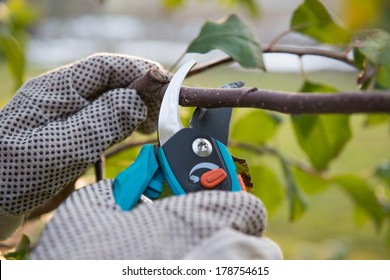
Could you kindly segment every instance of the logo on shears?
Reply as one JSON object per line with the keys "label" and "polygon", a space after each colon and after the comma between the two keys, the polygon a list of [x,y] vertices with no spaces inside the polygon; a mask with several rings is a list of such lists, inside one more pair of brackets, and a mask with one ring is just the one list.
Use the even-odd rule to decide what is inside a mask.
{"label": "logo on shears", "polygon": [[203,169],[214,170],[220,168],[219,166],[213,163],[209,162],[203,162],[194,166],[191,170],[189,174],[189,176],[190,180],[194,183],[198,183],[200,181],[200,177],[195,174],[197,170]]}

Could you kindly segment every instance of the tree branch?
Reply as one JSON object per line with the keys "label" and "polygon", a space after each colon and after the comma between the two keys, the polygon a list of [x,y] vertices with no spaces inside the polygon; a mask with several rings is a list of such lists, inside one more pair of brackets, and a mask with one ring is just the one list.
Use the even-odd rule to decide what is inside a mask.
{"label": "tree branch", "polygon": [[[328,94],[322,93],[297,93],[267,90],[254,88],[222,89],[220,88],[204,88],[182,87],[179,100],[180,105],[187,107],[202,107],[206,108],[231,107],[257,108],[275,111],[288,114],[322,114],[337,113],[341,114],[364,113],[390,113],[390,92],[386,91],[376,92],[344,92]],[[155,78],[159,76],[154,69],[132,83],[129,87],[136,89],[138,93],[144,100],[151,99],[162,99],[167,87],[168,79]]]}
{"label": "tree branch", "polygon": [[340,61],[353,67],[356,67],[355,63],[353,60],[349,59],[345,53],[341,53],[334,51],[316,48],[301,48],[286,46],[274,46],[270,49],[264,49],[263,52],[266,53],[284,53],[291,54],[299,56],[311,55],[314,56],[319,56],[336,60]]}
{"label": "tree branch", "polygon": [[342,114],[361,113],[377,113],[381,112],[390,113],[390,92],[368,92],[364,93],[356,92],[344,92],[335,94],[313,93],[308,94],[302,93],[294,93],[266,90],[260,90],[255,88],[247,89],[218,89],[196,88],[182,87],[180,98],[180,104],[183,106],[197,106],[206,108],[225,107],[240,107],[265,109],[290,114],[321,114],[338,113]]}
{"label": "tree branch", "polygon": [[[344,53],[328,50],[323,49],[306,47],[307,48],[300,48],[288,46],[272,46],[263,49],[263,53],[284,53],[289,54],[296,55],[301,57],[306,55],[319,56],[327,58],[336,60],[342,62],[355,68],[356,66],[354,61],[348,58],[348,56]],[[231,57],[224,57],[226,58],[221,58],[209,61],[205,63],[200,64],[195,67],[189,72],[188,76],[194,75],[216,67],[222,65],[234,62]]]}

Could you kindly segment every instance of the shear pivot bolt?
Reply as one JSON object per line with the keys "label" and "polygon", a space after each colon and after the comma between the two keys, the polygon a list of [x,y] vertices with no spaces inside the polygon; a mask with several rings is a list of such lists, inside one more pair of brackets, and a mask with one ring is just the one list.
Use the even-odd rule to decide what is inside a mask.
{"label": "shear pivot bolt", "polygon": [[212,151],[212,146],[210,142],[206,139],[202,138],[195,139],[192,145],[193,152],[200,157],[206,157],[210,155]]}

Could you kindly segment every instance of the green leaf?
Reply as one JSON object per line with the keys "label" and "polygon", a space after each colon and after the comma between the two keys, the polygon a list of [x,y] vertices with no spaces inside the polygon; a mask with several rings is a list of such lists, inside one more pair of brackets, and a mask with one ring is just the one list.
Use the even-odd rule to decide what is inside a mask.
{"label": "green leaf", "polygon": [[360,32],[357,36],[354,43],[357,47],[360,53],[369,60],[372,64],[377,65],[390,65],[390,34],[383,30],[367,30],[369,31]]}
{"label": "green leaf", "polygon": [[[330,163],[341,151],[349,140],[351,139],[352,135],[349,123],[349,117],[346,115],[309,115],[291,116],[294,130],[298,143],[309,159],[312,165],[318,170],[326,169]],[[329,86],[314,83],[307,81],[301,88],[301,92],[333,92],[337,90]]]}
{"label": "green leaf", "polygon": [[380,67],[377,74],[376,83],[376,88],[379,89],[390,89],[390,64],[386,64],[388,65],[384,65],[380,66]]}
{"label": "green leaf", "polygon": [[249,142],[255,144],[263,144],[271,139],[274,135],[280,122],[281,121],[268,112],[260,110],[248,110],[248,112],[239,119],[234,125],[232,129],[231,138],[238,141],[242,141]]}
{"label": "green leaf", "polygon": [[248,27],[236,15],[232,15],[224,20],[217,22],[207,21],[202,28],[199,35],[190,44],[186,52],[202,53],[206,53],[212,50],[218,49],[224,52],[231,57],[234,61],[238,62],[241,66],[249,68],[256,68],[265,70],[262,54],[262,49],[259,42]]}
{"label": "green leaf", "polygon": [[389,227],[386,233],[385,240],[387,249],[390,251],[390,227]]}
{"label": "green leaf", "polygon": [[379,178],[385,182],[386,182],[389,187],[390,187],[390,160],[385,160],[381,162],[377,167],[374,174]]}
{"label": "green leaf", "polygon": [[359,32],[354,40],[355,51],[354,52],[355,61],[360,69],[362,69],[364,74],[364,80],[366,81],[374,77],[376,80],[376,88],[390,88],[390,34],[383,30],[376,29],[374,30],[368,30]]}
{"label": "green leaf", "polygon": [[294,12],[291,20],[290,25],[291,30],[302,33],[311,37],[323,43],[339,44],[348,42],[350,38],[349,32],[341,27],[335,23],[330,14],[323,4],[317,0],[305,0]]}
{"label": "green leaf", "polygon": [[361,70],[364,69],[365,65],[365,58],[363,54],[359,51],[359,48],[355,47],[353,49],[353,57],[356,68]]}
{"label": "green leaf", "polygon": [[360,178],[356,176],[352,175],[343,175],[343,176],[334,177],[333,181],[345,191],[350,197],[356,205],[358,207],[366,212],[370,216],[377,228],[381,228],[385,217],[385,213],[383,208],[375,194],[374,190],[372,188],[367,182]]}
{"label": "green leaf", "polygon": [[301,116],[293,116],[292,119],[293,128],[299,144],[302,149],[306,154],[308,156],[311,163],[317,170],[323,170],[327,168],[332,160],[337,157],[351,137],[352,136],[349,123],[349,117],[345,115],[303,115]]}
{"label": "green leaf", "polygon": [[355,205],[353,213],[353,216],[355,224],[360,225],[365,225],[369,220],[370,222],[370,217],[365,210],[361,207],[357,205]]}
{"label": "green leaf", "polygon": [[319,193],[323,191],[329,187],[329,182],[325,179],[320,177],[319,175],[305,172],[300,169],[296,168],[293,168],[293,174],[296,182],[305,193],[310,194],[315,194]]}
{"label": "green leaf", "polygon": [[14,252],[11,252],[5,255],[5,258],[9,260],[22,260],[27,259],[30,249],[30,239],[25,235],[24,234],[21,240],[21,241]]}
{"label": "green leaf", "polygon": [[303,196],[297,184],[296,183],[290,167],[288,163],[284,157],[280,154],[277,154],[281,164],[287,187],[287,197],[289,202],[290,212],[290,220],[295,221],[299,219],[304,213],[306,211],[307,205],[306,201]]}
{"label": "green leaf", "polygon": [[276,211],[285,197],[285,190],[283,186],[278,179],[273,170],[268,167],[264,165],[256,165],[251,167],[252,171],[252,181],[254,185],[254,189],[253,194],[260,198],[264,204],[270,217],[276,212]]}

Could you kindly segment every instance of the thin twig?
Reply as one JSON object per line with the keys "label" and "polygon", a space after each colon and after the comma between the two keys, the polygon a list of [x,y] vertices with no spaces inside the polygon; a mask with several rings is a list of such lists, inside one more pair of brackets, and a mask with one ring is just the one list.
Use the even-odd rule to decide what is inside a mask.
{"label": "thin twig", "polygon": [[[263,49],[263,53],[283,53],[295,55],[300,56],[310,55],[315,56],[319,56],[331,59],[337,60],[353,67],[357,67],[356,66],[353,60],[349,59],[347,54],[334,51],[316,48],[302,48],[287,46],[274,46],[271,48],[268,47]],[[216,59],[199,65],[193,68],[188,75],[189,76],[201,73],[207,70],[226,64],[234,62],[231,57],[226,57],[222,58]]]}
{"label": "thin twig", "polygon": [[376,65],[373,70],[373,73],[369,76],[371,76],[369,82],[369,83],[366,89],[367,91],[371,91],[376,88],[375,87],[377,80],[378,73],[381,66],[382,65]]}
{"label": "thin twig", "polygon": [[264,50],[264,53],[284,53],[296,55],[301,56],[309,55],[325,57],[326,58],[337,60],[353,67],[357,67],[356,66],[353,60],[349,59],[347,55],[344,53],[342,53],[330,50],[317,48],[312,48],[306,47],[306,48],[286,46],[276,46],[271,50]]}
{"label": "thin twig", "polygon": [[262,51],[269,50],[273,50],[276,46],[276,45],[281,39],[282,38],[291,32],[293,32],[289,29],[285,31],[276,36],[271,42],[268,47],[264,50]]}
{"label": "thin twig", "polygon": [[224,57],[226,58],[222,58],[211,60],[207,62],[200,64],[196,66],[188,73],[187,77],[189,77],[193,75],[201,73],[205,71],[216,67],[222,65],[230,63],[234,62],[232,61],[234,60],[230,57]]}
{"label": "thin twig", "polygon": [[178,59],[169,67],[169,71],[172,72],[177,66],[184,56],[185,56],[186,52],[182,53]]}
{"label": "thin twig", "polygon": [[104,154],[105,158],[110,158],[115,155],[129,148],[131,148],[141,146],[148,144],[157,144],[157,139],[153,138],[151,139],[150,139],[139,141],[134,141],[124,142],[115,146]]}
{"label": "thin twig", "polygon": [[304,81],[307,81],[308,79],[307,73],[305,71],[304,62],[301,56],[299,57],[300,71],[301,76]]}
{"label": "thin twig", "polygon": [[97,181],[103,180],[105,177],[105,157],[103,154],[98,161],[94,163],[94,168],[96,180]]}

